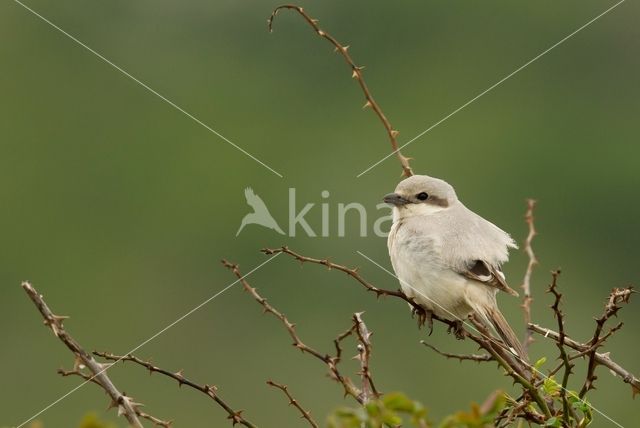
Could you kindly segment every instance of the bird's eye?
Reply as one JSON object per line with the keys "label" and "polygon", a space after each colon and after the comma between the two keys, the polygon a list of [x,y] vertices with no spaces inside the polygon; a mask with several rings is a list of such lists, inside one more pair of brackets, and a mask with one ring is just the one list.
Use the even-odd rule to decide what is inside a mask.
{"label": "bird's eye", "polygon": [[418,199],[423,201],[428,199],[429,195],[425,192],[422,192],[416,195],[417,200]]}

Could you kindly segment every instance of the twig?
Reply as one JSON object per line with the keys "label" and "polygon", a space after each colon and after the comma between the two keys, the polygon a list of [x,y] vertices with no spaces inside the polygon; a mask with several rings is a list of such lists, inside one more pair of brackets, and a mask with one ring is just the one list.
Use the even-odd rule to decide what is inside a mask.
{"label": "twig", "polygon": [[[74,355],[76,363],[73,371],[67,372],[61,369],[59,372],[64,376],[75,374],[80,376],[86,380],[97,384],[109,395],[112,401],[111,407],[118,407],[118,413],[123,415],[132,426],[138,428],[144,428],[139,419],[141,415],[139,408],[139,403],[135,403],[132,399],[119,391],[106,374],[108,367],[97,362],[90,354],[86,352],[76,340],[70,336],[63,326],[63,321],[69,317],[56,315],[52,312],[44,300],[42,295],[37,292],[29,282],[23,282],[22,287],[39,311],[44,319],[44,324],[50,328],[55,336],[63,342],[64,344]],[[91,373],[91,375],[80,372],[82,368],[80,364],[84,365]],[[166,426],[170,426],[168,422]]]}
{"label": "twig", "polygon": [[370,339],[371,333],[362,319],[362,313],[355,313],[353,316],[353,320],[359,343],[358,348],[358,357],[361,367],[360,373],[362,377],[362,399],[365,404],[367,403],[372,399],[377,399],[380,395],[376,388],[370,371],[371,344]]}
{"label": "twig", "polygon": [[[375,297],[386,296],[392,296],[403,300],[410,304],[414,310],[421,314],[424,310],[420,305],[416,303],[414,299],[408,296],[400,290],[389,290],[379,288],[369,282],[360,275],[357,268],[351,268],[331,262],[329,259],[320,259],[304,256],[291,250],[286,245],[279,248],[263,248],[260,251],[267,255],[271,255],[279,253],[285,253],[301,263],[310,263],[324,266],[329,270],[337,270],[345,273],[354,279],[369,291],[377,295]],[[439,317],[434,314],[433,318],[447,325],[451,328],[459,327],[455,322]]]}
{"label": "twig", "polygon": [[605,341],[619,330],[621,329],[624,324],[620,321],[617,325],[609,329],[609,330],[605,335],[601,336],[596,344],[591,345],[586,349],[584,351],[578,352],[570,356],[569,360],[572,360],[583,357],[588,354],[590,354],[595,348],[596,350],[603,345]]}
{"label": "twig", "polygon": [[557,270],[552,272],[552,281],[549,287],[548,292],[554,295],[554,302],[551,307],[554,313],[558,326],[559,337],[556,343],[560,353],[560,358],[564,367],[564,371],[561,388],[559,393],[563,404],[563,412],[562,416],[565,426],[569,426],[570,416],[577,420],[575,414],[571,415],[573,410],[567,398],[567,389],[569,377],[574,366],[570,361],[565,348],[565,342],[566,336],[564,326],[564,315],[560,307],[562,296],[557,287],[557,281],[561,271]]}
{"label": "twig", "polygon": [[280,10],[285,9],[293,10],[302,16],[318,35],[331,43],[334,47],[336,52],[340,53],[350,67],[352,72],[352,78],[357,80],[366,100],[363,108],[371,107],[382,123],[387,133],[392,148],[401,164],[403,171],[403,175],[408,177],[414,174],[409,164],[410,158],[403,156],[397,142],[398,131],[394,129],[371,93],[363,77],[363,66],[357,66],[348,52],[349,46],[345,46],[341,44],[331,35],[319,27],[318,20],[313,18],[306,13],[303,8],[296,5],[286,4],[278,7],[273,11],[268,21],[269,32],[273,32],[273,23],[275,18]]}
{"label": "twig", "polygon": [[[640,379],[634,375],[629,371],[611,359],[610,353],[600,353],[596,352],[594,358],[597,363],[606,367],[616,376],[621,378],[623,381],[631,386],[633,395],[640,394]],[[559,334],[552,330],[536,324],[529,324],[529,329],[538,334],[557,342],[559,339]],[[568,337],[565,337],[565,341],[566,345],[575,350],[580,351],[585,351],[591,348],[590,346],[578,342]]]}
{"label": "twig", "polygon": [[355,329],[355,325],[352,325],[349,329],[337,336],[334,340],[334,345],[336,350],[336,354],[334,358],[335,364],[338,364],[340,361],[342,356],[342,352],[341,342],[348,337],[352,335]]}
{"label": "twig", "polygon": [[447,358],[452,359],[456,359],[460,361],[465,361],[486,362],[494,360],[492,356],[488,354],[455,354],[442,351],[434,346],[423,340],[421,340],[420,343],[436,352],[437,353]]}
{"label": "twig", "polygon": [[594,388],[594,383],[597,378],[595,371],[597,365],[596,356],[601,333],[604,326],[611,317],[616,316],[621,307],[621,303],[628,303],[633,290],[630,286],[629,288],[614,288],[610,294],[603,313],[600,317],[596,319],[596,327],[592,338],[590,342],[592,349],[589,353],[588,367],[585,382],[579,393],[580,399],[584,398],[589,390]]}
{"label": "twig", "polygon": [[529,231],[525,243],[524,250],[529,259],[522,284],[523,294],[523,301],[522,306],[524,315],[525,327],[525,336],[523,342],[523,349],[526,355],[530,346],[533,341],[533,333],[525,326],[532,322],[531,313],[531,305],[533,300],[531,292],[531,279],[534,267],[539,263],[532,248],[532,242],[537,233],[534,222],[534,209],[537,201],[528,198],[525,219]]}
{"label": "twig", "polygon": [[303,408],[300,404],[290,393],[287,386],[282,384],[277,383],[271,380],[270,380],[265,383],[275,388],[279,389],[285,394],[289,401],[289,404],[294,406],[301,414],[301,417],[305,419],[312,427],[316,428],[320,427],[311,416],[311,413]]}
{"label": "twig", "polygon": [[178,386],[186,385],[193,389],[201,392],[209,397],[227,412],[228,416],[233,425],[239,424],[249,428],[255,428],[257,427],[242,416],[242,410],[236,411],[221,398],[217,393],[217,389],[214,385],[199,384],[184,377],[182,370],[176,372],[172,372],[161,368],[152,364],[150,360],[145,361],[131,354],[121,356],[106,352],[94,351],[93,354],[109,361],[122,362],[132,362],[147,369],[151,375],[153,373],[158,373],[178,381]]}
{"label": "twig", "polygon": [[329,369],[331,377],[342,385],[345,395],[349,395],[362,404],[361,392],[348,377],[342,375],[337,366],[339,358],[326,354],[320,352],[302,342],[295,329],[295,325],[288,320],[287,317],[272,306],[257,292],[256,288],[250,286],[240,271],[238,265],[222,260],[223,265],[233,272],[240,281],[244,288],[263,308],[264,312],[271,314],[281,321],[285,327],[293,341],[293,346],[323,362]]}

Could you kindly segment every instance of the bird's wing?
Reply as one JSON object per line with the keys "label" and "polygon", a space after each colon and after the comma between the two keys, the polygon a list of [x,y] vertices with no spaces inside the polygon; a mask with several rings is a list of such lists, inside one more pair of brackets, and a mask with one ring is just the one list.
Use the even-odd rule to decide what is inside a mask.
{"label": "bird's wing", "polygon": [[256,213],[261,212],[269,212],[265,204],[261,198],[257,195],[254,192],[249,186],[245,190],[245,197],[248,204],[253,208]]}
{"label": "bird's wing", "polygon": [[494,287],[500,290],[517,297],[518,293],[507,285],[503,272],[499,268],[481,260],[474,260],[469,263],[469,267],[459,272],[462,275],[470,279],[478,281],[491,287]]}

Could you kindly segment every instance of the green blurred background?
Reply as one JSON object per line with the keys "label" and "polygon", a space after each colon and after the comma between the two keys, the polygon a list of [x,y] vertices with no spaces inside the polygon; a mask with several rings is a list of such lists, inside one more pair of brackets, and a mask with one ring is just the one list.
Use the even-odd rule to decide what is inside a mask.
{"label": "green blurred background", "polygon": [[[382,195],[395,188],[401,168],[391,158],[358,179],[356,175],[390,151],[382,126],[370,111],[362,111],[363,98],[342,60],[295,15],[282,13],[272,35],[266,31],[266,19],[276,3],[230,1],[28,1],[28,5],[283,174],[277,177],[12,1],[0,2],[0,201],[0,322],[1,352],[0,424],[17,425],[77,385],[80,379],[60,378],[54,370],[72,365],[70,354],[46,329],[19,285],[29,278],[57,312],[72,316],[65,326],[86,348],[125,353],[234,280],[218,263],[223,256],[239,263],[246,272],[266,259],[257,249],[285,244],[303,253],[361,267],[363,275],[381,287],[396,288],[395,280],[356,254],[356,249],[389,267],[385,238],[359,236],[355,215],[351,216],[346,238],[336,238],[337,202],[360,202],[370,209],[369,229]],[[561,267],[569,332],[586,341],[610,287],[637,283],[640,203],[638,197],[640,34],[638,4],[629,0],[406,148],[416,171],[448,179],[467,205],[522,240],[527,233],[523,219],[526,197],[538,198],[536,252],[542,262],[534,275],[534,320],[553,327],[544,292],[551,269]],[[301,2],[324,28],[350,47],[357,64],[366,65],[366,81],[405,142],[615,3],[602,1],[473,2],[457,1],[350,2]],[[297,325],[303,341],[330,352],[332,338],[348,326],[352,312],[363,311],[374,336],[373,372],[382,391],[401,390],[426,403],[434,419],[484,399],[493,389],[512,387],[493,365],[459,364],[435,355],[417,343],[423,337],[402,301],[377,300],[343,275],[309,265],[302,268],[283,256],[253,274],[249,280]],[[319,419],[343,403],[339,386],[326,379],[324,366],[293,349],[282,326],[267,316],[236,286],[136,352],[162,366],[218,386],[220,395],[264,427],[302,425],[281,395],[264,384],[270,378],[287,384]],[[149,413],[175,421],[175,427],[226,426],[223,412],[204,397],[136,367],[120,365],[109,371],[117,386],[146,404]],[[332,237],[287,237],[254,225],[234,237],[242,217],[249,212],[242,190],[252,185],[284,228],[287,222],[287,188],[296,187],[299,205],[322,202],[321,191],[330,191]],[[46,427],[71,427],[89,410],[115,421],[103,392],[89,384],[40,416]],[[601,369],[594,405],[624,426],[636,426],[640,411],[627,386]],[[638,373],[640,368],[638,301],[622,313],[627,327],[608,345],[614,359]],[[476,351],[472,343],[455,341],[438,325],[430,341],[448,351]],[[527,257],[516,251],[505,269],[512,286],[519,287]],[[523,330],[518,300],[504,295],[500,304],[516,329]],[[555,355],[554,347],[538,340],[532,356]],[[319,231],[320,208],[317,204],[307,219]],[[613,426],[599,415],[594,426]]]}

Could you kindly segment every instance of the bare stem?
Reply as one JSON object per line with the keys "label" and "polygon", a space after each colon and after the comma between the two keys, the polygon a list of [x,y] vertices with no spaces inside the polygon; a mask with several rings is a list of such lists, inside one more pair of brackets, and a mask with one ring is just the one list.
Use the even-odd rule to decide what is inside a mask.
{"label": "bare stem", "polygon": [[379,397],[380,395],[376,388],[370,372],[371,343],[370,339],[371,333],[368,329],[362,318],[362,313],[355,313],[353,317],[354,324],[359,343],[358,348],[358,357],[361,367],[360,373],[362,377],[362,399],[365,404],[371,400]]}
{"label": "bare stem", "polygon": [[402,155],[397,141],[398,131],[394,129],[379,105],[375,100],[364,79],[363,74],[364,66],[357,66],[348,52],[349,46],[342,45],[331,35],[319,27],[318,20],[313,18],[306,13],[302,7],[291,4],[286,4],[278,7],[273,11],[268,21],[269,32],[273,32],[273,23],[275,18],[280,10],[286,9],[294,11],[301,15],[317,34],[331,43],[335,49],[344,59],[351,69],[352,74],[352,78],[356,79],[364,95],[366,101],[363,108],[372,108],[376,115],[382,123],[387,133],[393,152],[401,163],[404,176],[408,177],[414,174],[409,163],[410,159]]}
{"label": "bare stem", "polygon": [[[556,344],[560,353],[560,359],[564,368],[564,372],[560,391],[560,395],[563,405],[563,412],[562,416],[565,426],[569,426],[570,416],[573,411],[571,406],[567,398],[567,391],[568,381],[573,369],[574,365],[571,363],[565,348],[565,344],[566,336],[564,326],[564,315],[560,307],[562,295],[558,290],[557,281],[561,271],[557,270],[552,272],[552,281],[549,287],[548,292],[554,295],[554,302],[551,307],[557,320],[559,336]],[[577,418],[573,415],[575,420]]]}
{"label": "bare stem", "polygon": [[267,300],[260,295],[255,288],[250,285],[240,271],[238,266],[223,259],[222,263],[226,267],[239,279],[244,288],[263,308],[264,312],[271,314],[282,322],[293,341],[293,346],[305,353],[311,355],[325,364],[328,368],[332,378],[342,385],[345,395],[349,395],[362,404],[361,392],[348,377],[342,375],[338,368],[339,356],[334,357],[328,354],[324,354],[305,344],[299,337],[295,329],[295,324],[291,323],[286,316],[268,303]]}
{"label": "bare stem", "polygon": [[[531,279],[534,268],[538,263],[536,256],[532,248],[532,242],[537,233],[534,222],[534,209],[537,201],[528,198],[527,203],[527,210],[525,216],[525,220],[528,226],[529,231],[525,243],[524,250],[529,259],[522,284],[523,294],[523,299],[522,306],[524,315],[525,327],[532,322],[531,313],[531,306],[533,299],[531,291]],[[525,336],[523,342],[523,349],[527,355],[529,347],[533,341],[533,333],[527,328],[525,328]]]}
{"label": "bare stem", "polygon": [[217,393],[217,387],[212,385],[204,384],[199,384],[185,377],[182,370],[174,372],[161,368],[152,364],[151,360],[143,360],[131,354],[121,356],[106,352],[93,351],[93,354],[110,361],[120,362],[132,362],[147,369],[151,373],[158,373],[177,381],[179,386],[186,385],[193,389],[201,392],[213,400],[228,413],[227,418],[231,420],[233,425],[239,424],[249,428],[257,428],[254,424],[245,419],[242,415],[242,410],[236,411],[221,398]]}
{"label": "bare stem", "polygon": [[466,361],[485,362],[494,360],[493,356],[489,354],[455,354],[442,351],[436,347],[421,339],[420,343],[427,347],[431,349],[438,354],[450,359],[455,359],[461,361]]}
{"label": "bare stem", "polygon": [[295,407],[300,413],[302,418],[304,418],[313,428],[318,428],[319,426],[311,416],[311,413],[303,408],[298,401],[293,397],[289,391],[287,386],[282,384],[277,383],[271,380],[268,380],[267,384],[282,391],[285,394],[289,401],[289,404]]}
{"label": "bare stem", "polygon": [[[377,287],[362,277],[359,273],[358,268],[350,268],[346,266],[334,263],[327,258],[321,259],[304,256],[291,250],[286,246],[278,248],[264,248],[260,251],[267,255],[271,255],[279,253],[284,253],[303,264],[306,263],[316,264],[324,266],[329,270],[336,270],[345,273],[359,283],[369,291],[375,294],[378,298],[382,296],[389,296],[401,299],[409,303],[414,310],[418,313],[423,313],[424,309],[420,305],[416,303],[414,299],[408,296],[400,290],[392,290],[382,289]],[[432,315],[433,318],[447,325],[451,328],[458,327],[456,323],[452,321]]]}
{"label": "bare stem", "polygon": [[[611,359],[609,353],[600,353],[596,352],[594,358],[597,363],[606,367],[624,382],[630,385],[634,396],[640,393],[640,379],[632,373]],[[545,327],[535,324],[529,324],[529,329],[538,334],[554,341],[559,341],[559,333]],[[591,347],[576,341],[568,337],[565,337],[565,344],[571,348],[580,352],[589,351]]]}
{"label": "bare stem", "polygon": [[[23,282],[22,287],[41,314],[44,319],[44,323],[53,333],[73,354],[75,359],[74,370],[66,372],[60,368],[59,373],[64,376],[77,375],[100,386],[111,398],[111,407],[117,407],[120,412],[134,428],[144,428],[139,419],[140,414],[139,405],[129,397],[119,391],[107,375],[106,371],[109,367],[99,363],[87,352],[81,346],[64,328],[63,321],[69,317],[56,315],[52,312],[42,297],[29,282]],[[90,375],[81,371],[85,367],[89,370]]]}
{"label": "bare stem", "polygon": [[586,378],[583,386],[580,391],[579,396],[582,400],[585,396],[590,389],[594,389],[594,383],[597,378],[595,374],[595,370],[597,366],[596,354],[599,346],[600,338],[603,328],[606,323],[611,317],[616,316],[618,312],[621,308],[621,304],[629,302],[633,290],[630,286],[629,288],[614,288],[611,292],[607,300],[603,314],[596,320],[596,327],[592,338],[589,344],[592,348],[588,354],[588,365]]}

